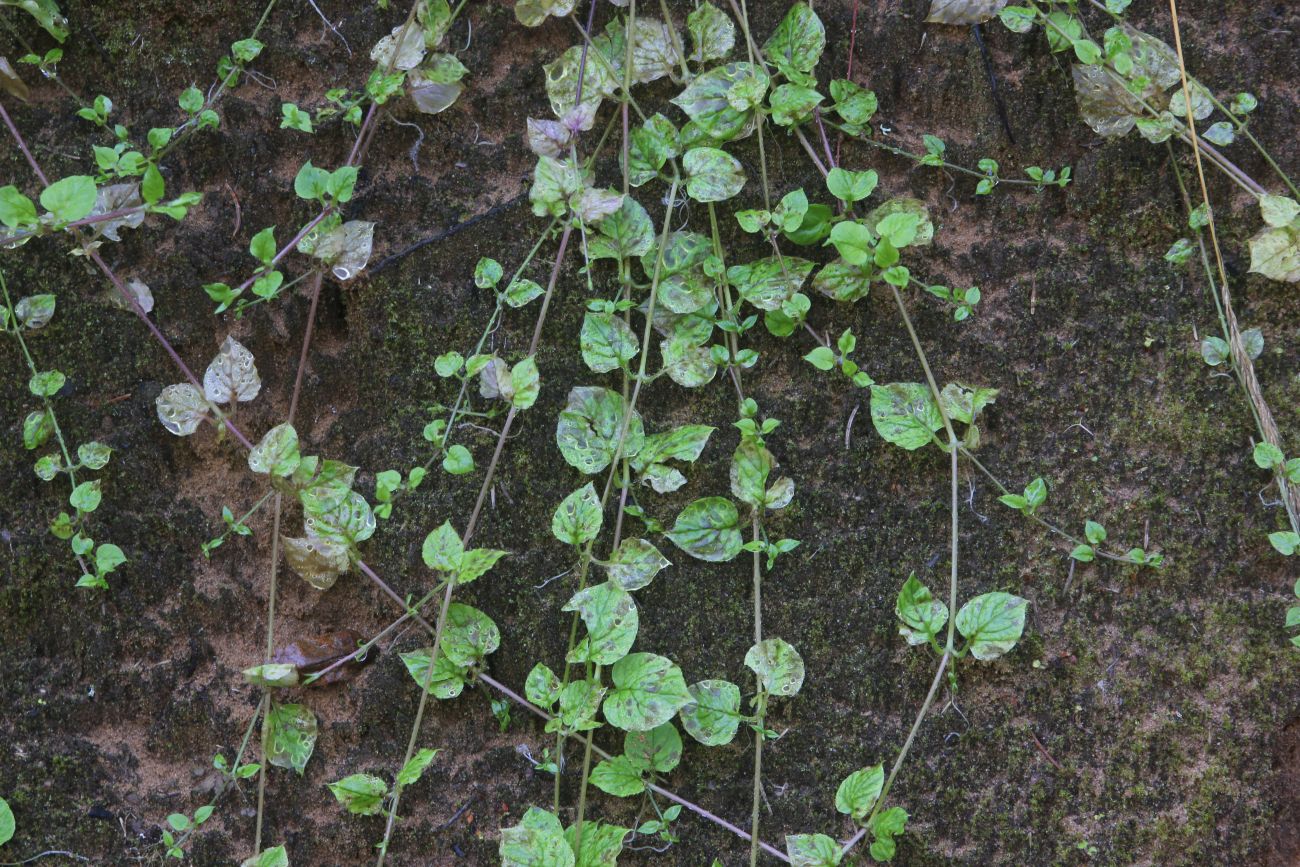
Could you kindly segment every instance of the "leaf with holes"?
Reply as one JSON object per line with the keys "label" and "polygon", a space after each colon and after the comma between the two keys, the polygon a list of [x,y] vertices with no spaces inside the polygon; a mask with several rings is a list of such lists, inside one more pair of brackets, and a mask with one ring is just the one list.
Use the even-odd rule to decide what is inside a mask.
{"label": "leaf with holes", "polygon": [[[565,460],[572,466],[587,474],[595,474],[607,467],[615,456],[627,404],[621,395],[608,389],[597,387],[575,387],[570,392],[565,410],[561,411],[556,430],[556,441]],[[644,426],[640,414],[633,410],[629,419],[623,454],[631,458],[637,455],[645,440]]]}
{"label": "leaf with holes", "polygon": [[575,546],[581,546],[594,539],[599,532],[603,522],[602,510],[599,498],[595,492],[594,483],[590,482],[568,495],[557,508],[553,515],[552,524],[553,535],[562,542]]}
{"label": "leaf with holes", "polygon": [[157,414],[160,421],[169,432],[178,436],[187,436],[194,433],[200,422],[207,418],[210,412],[210,406],[200,391],[188,383],[182,383],[165,387],[155,401]]}
{"label": "leaf with holes", "polygon": [[624,540],[612,554],[610,562],[605,565],[611,580],[628,592],[646,587],[658,572],[671,564],[652,543],[640,538],[629,538]]}
{"label": "leaf with holes", "polygon": [[566,661],[573,663],[591,662],[600,665],[610,665],[627,655],[635,640],[639,625],[639,613],[629,592],[611,580],[579,591],[568,602],[562,610],[578,612],[587,628],[588,634],[569,654]]}
{"label": "leaf with holes", "polygon": [[790,256],[762,258],[748,264],[731,266],[727,270],[727,278],[747,302],[760,309],[767,311],[777,310],[799,290],[815,266],[812,261]]}
{"label": "leaf with holes", "polygon": [[301,461],[298,436],[293,426],[287,423],[283,423],[269,430],[249,454],[248,463],[251,471],[261,474],[270,474],[281,477],[288,477],[296,471]]}
{"label": "leaf with holes", "polygon": [[312,754],[317,737],[318,725],[316,715],[308,708],[300,704],[273,705],[267,716],[267,760],[278,767],[291,768],[302,776],[306,764]]}
{"label": "leaf with holes", "polygon": [[417,685],[422,689],[427,686],[431,695],[442,700],[447,700],[457,697],[463,690],[465,683],[465,668],[450,661],[444,652],[439,651],[436,664],[430,672],[430,662],[431,648],[426,647],[413,651],[401,653],[400,656],[408,672]]}
{"label": "leaf with holes", "polygon": [[470,605],[453,602],[449,607],[441,647],[448,660],[455,666],[464,667],[479,664],[500,646],[500,631],[490,617]]}
{"label": "leaf with holes", "polygon": [[339,576],[348,570],[350,563],[347,546],[315,538],[293,538],[281,536],[281,542],[289,566],[301,577],[317,590],[328,590],[335,584]]}
{"label": "leaf with holes", "polygon": [[805,671],[803,660],[793,646],[778,638],[770,638],[753,645],[746,654],[744,663],[759,676],[765,691],[773,695],[792,696],[798,693],[802,685]]}
{"label": "leaf with holes", "polygon": [[709,679],[691,685],[688,689],[690,700],[680,710],[680,717],[684,728],[689,735],[706,746],[716,746],[728,743],[735,738],[741,719],[740,710],[741,693],[738,686],[725,680]]}
{"label": "leaf with holes", "polygon": [[218,353],[206,369],[203,380],[204,394],[207,400],[220,404],[252,401],[260,391],[261,381],[251,352],[231,336],[227,336]]}
{"label": "leaf with holes", "polygon": [[354,220],[346,222],[332,229],[317,241],[311,254],[329,265],[334,278],[345,282],[358,276],[367,264],[372,254],[375,222]]}

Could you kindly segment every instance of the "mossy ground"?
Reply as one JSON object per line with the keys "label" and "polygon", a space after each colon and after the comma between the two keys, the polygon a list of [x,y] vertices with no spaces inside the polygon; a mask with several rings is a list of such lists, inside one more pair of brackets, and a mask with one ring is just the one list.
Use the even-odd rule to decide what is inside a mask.
{"label": "mossy ground", "polygon": [[[881,171],[881,194],[927,199],[941,231],[916,268],[935,281],[983,287],[977,318],[959,326],[926,298],[911,307],[939,378],[1001,388],[984,428],[983,461],[1015,486],[1041,475],[1052,487],[1047,516],[1073,530],[1099,519],[1118,545],[1149,545],[1170,559],[1160,572],[1097,564],[1071,568],[1058,542],[1003,509],[983,476],[963,474],[961,594],[1013,590],[1032,602],[1026,640],[1001,662],[960,667],[960,691],[925,723],[894,796],[913,815],[897,864],[1295,864],[1297,667],[1280,624],[1293,576],[1263,539],[1281,520],[1249,455],[1250,418],[1232,383],[1199,361],[1195,336],[1214,331],[1213,308],[1197,273],[1172,271],[1160,257],[1184,226],[1166,150],[1133,139],[1103,145],[1078,121],[1064,63],[1035,38],[985,28],[1018,143],[1006,141],[969,31],[922,26],[923,3],[860,8],[855,79],[879,92],[882,122],[905,144],[936,132],[962,164],[992,154],[1006,167],[1072,164],[1076,184],[1040,195],[1005,188],[976,200],[970,185],[846,143],[843,163]],[[203,561],[197,543],[218,532],[220,505],[248,506],[261,492],[230,443],[170,437],[155,421],[152,399],[179,376],[134,318],[99,301],[107,285],[55,240],[41,240],[0,260],[12,292],[56,292],[60,311],[31,345],[39,363],[69,374],[55,405],[74,443],[95,438],[114,446],[94,535],[121,544],[131,559],[102,594],[79,592],[66,547],[43,530],[67,491],[34,482],[18,431],[31,402],[17,353],[5,348],[0,604],[4,682],[0,791],[19,817],[6,861],[55,847],[110,865],[154,857],[162,817],[203,804],[213,752],[232,754],[258,696],[237,675],[263,647],[270,519]],[[772,529],[804,541],[765,581],[765,631],[795,643],[809,667],[804,692],[775,706],[772,727],[787,733],[767,750],[765,832],[849,832],[831,804],[838,780],[859,766],[892,761],[930,680],[934,660],[902,647],[893,627],[893,597],[908,572],[939,588],[947,567],[947,474],[942,456],[888,448],[872,431],[864,395],[800,362],[811,341],[758,339],[762,360],[745,382],[766,413],[785,421],[769,443],[799,489]],[[364,81],[367,49],[402,13],[321,2],[350,44],[352,56],[306,5],[277,8],[266,31],[261,83],[246,82],[225,99],[221,131],[195,137],[168,165],[168,189],[203,189],[205,205],[180,226],[158,219],[104,252],[116,269],[153,287],[158,322],[192,366],[202,366],[228,332],[255,351],[264,395],[239,413],[246,430],[262,432],[285,414],[308,304],[298,296],[235,321],[212,317],[201,283],[246,276],[250,234],[274,223],[282,242],[310,214],[289,189],[299,163],[340,164],[351,138],[336,126],[309,138],[278,128],[280,100],[314,105],[326,88]],[[522,203],[347,287],[326,286],[298,419],[311,450],[361,465],[365,491],[375,471],[424,461],[427,408],[454,395],[432,372],[436,354],[472,347],[493,303],[470,279],[479,255],[517,264],[542,228]],[[473,4],[469,87],[457,108],[433,118],[390,110],[424,131],[413,166],[414,130],[384,121],[348,216],[378,221],[376,260],[514,198],[532,169],[522,137],[524,116],[545,116],[541,66],[576,38],[563,21],[525,32],[505,3]],[[562,659],[572,578],[541,584],[570,565],[547,531],[555,503],[584,480],[557,460],[554,420],[570,386],[604,381],[583,368],[575,343],[587,282],[569,256],[538,358],[544,389],[508,446],[479,539],[513,555],[462,595],[496,619],[505,638],[491,671],[517,688],[535,661]],[[445,750],[408,797],[391,864],[494,863],[497,829],[550,797],[551,782],[515,751],[550,743],[521,710],[503,734],[478,690],[432,711],[420,742]],[[268,788],[267,840],[287,843],[293,864],[365,864],[383,820],[344,817],[323,785],[349,772],[391,773],[403,750],[418,694],[391,651],[350,684],[303,694],[321,718],[321,741],[304,777],[275,772]],[[64,3],[74,28],[63,71],[82,94],[108,93],[133,131],[175,121],[174,94],[211,78],[220,47],[247,34],[261,11],[252,4]],[[1188,2],[1182,11],[1191,68],[1220,93],[1250,88],[1262,97],[1254,128],[1286,166],[1296,166],[1293,27],[1300,23],[1284,4]],[[692,680],[723,676],[744,683],[751,614],[747,565],[700,565],[664,543],[674,566],[642,593],[640,647],[671,655]],[[1222,224],[1240,318],[1267,336],[1259,373],[1284,432],[1300,427],[1297,333],[1291,289],[1245,276],[1244,242],[1256,222],[1248,212]],[[423,591],[419,540],[444,518],[463,525],[478,482],[435,475],[366,546],[365,557],[401,594]],[[721,382],[695,393],[660,380],[646,390],[642,411],[652,431],[691,419],[720,428],[683,492],[642,502],[663,521],[691,498],[725,491],[734,401]],[[276,631],[287,639],[347,625],[371,635],[394,615],[386,599],[356,575],[322,595],[285,576]],[[878,381],[921,378],[891,299],[880,292],[850,308],[817,300],[811,322],[820,331],[854,327],[864,365]],[[52,176],[88,170],[93,132],[59,91],[42,84],[30,105],[5,104]],[[692,749],[667,784],[740,824],[748,816],[750,744]],[[250,854],[254,801],[248,790],[226,801],[190,850],[195,864],[226,864]],[[669,854],[627,853],[625,863],[742,864],[738,840],[690,819]],[[768,139],[773,192],[820,185],[797,144],[781,135]],[[817,4],[830,35],[822,69],[843,74],[852,3]],[[509,356],[528,344],[533,311],[509,315],[493,346]],[[740,205],[760,202],[756,148],[738,149],[750,179]],[[0,154],[6,179],[34,190],[19,153]],[[753,4],[756,33],[768,33],[786,4]],[[459,434],[484,466],[492,439],[469,428]],[[596,815],[629,821],[625,805],[597,796]],[[763,255],[743,234],[730,232],[735,258]],[[1266,168],[1240,146],[1231,153],[1258,179]],[[1215,178],[1214,194],[1246,210]]]}

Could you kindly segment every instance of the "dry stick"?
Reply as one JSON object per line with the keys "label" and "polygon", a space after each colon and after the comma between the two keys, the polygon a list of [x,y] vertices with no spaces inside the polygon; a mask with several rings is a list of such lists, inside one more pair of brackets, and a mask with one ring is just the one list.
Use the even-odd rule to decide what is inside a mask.
{"label": "dry stick", "polygon": [[[750,834],[738,826],[694,803],[656,784],[647,784],[648,789],[747,841],[751,839]],[[548,712],[536,706],[507,686],[484,673],[478,673],[477,680],[486,684],[543,720],[549,722],[555,718]],[[765,842],[760,841],[759,846],[767,853],[786,863],[790,863],[790,859],[784,852]],[[596,755],[607,760],[612,758],[611,754],[596,746],[592,749]]]}
{"label": "dry stick", "polygon": [[[1191,97],[1181,42],[1181,37],[1176,0],[1169,0],[1183,92],[1188,109],[1187,122],[1192,141],[1197,143],[1193,148],[1201,193],[1208,217],[1208,228],[1219,274],[1223,314],[1228,327],[1230,348],[1243,386],[1258,416],[1260,431],[1265,440],[1279,449],[1283,448],[1281,437],[1257,379],[1252,360],[1246,350],[1232,305],[1227,276],[1217,236],[1216,223],[1211,205],[1201,157],[1200,143],[1191,109]],[[1300,514],[1300,489],[1289,486],[1282,471],[1275,469],[1275,478],[1287,507],[1288,517],[1294,532],[1300,532],[1296,517]]]}

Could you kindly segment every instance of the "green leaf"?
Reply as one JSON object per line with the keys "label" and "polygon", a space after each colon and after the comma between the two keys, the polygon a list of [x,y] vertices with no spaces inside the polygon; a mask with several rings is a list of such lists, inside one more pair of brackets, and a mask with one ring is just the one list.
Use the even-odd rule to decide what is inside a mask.
{"label": "green leaf", "polygon": [[248,459],[249,469],[256,473],[285,477],[293,475],[301,462],[298,437],[293,426],[288,423],[283,423],[271,429],[251,451]]}
{"label": "green leaf", "polygon": [[462,692],[465,684],[465,668],[454,663],[441,650],[437,655],[437,660],[430,673],[431,648],[426,647],[413,651],[401,653],[400,656],[409,674],[420,688],[424,689],[427,683],[430,694],[439,699],[446,700],[454,698]]}
{"label": "green leaf", "polygon": [[603,522],[602,510],[593,482],[589,483],[568,495],[557,508],[553,516],[551,528],[554,536],[562,542],[575,546],[580,546],[594,539],[599,532]]}
{"label": "green leaf", "polygon": [[670,101],[685,111],[699,132],[713,142],[724,142],[749,135],[755,124],[755,108],[761,105],[771,79],[759,66],[745,62],[736,62],[715,68],[696,76],[682,93]]}
{"label": "green leaf", "polygon": [[854,128],[861,128],[870,123],[878,108],[878,101],[874,92],[867,90],[848,80],[838,79],[831,81],[829,87],[832,98],[835,102],[834,109],[844,122]]}
{"label": "green leaf", "polygon": [[449,475],[464,475],[473,471],[475,467],[472,455],[464,445],[455,444],[449,447],[442,461],[442,467]]}
{"label": "green leaf", "polygon": [[[894,234],[895,247],[903,247],[895,241],[907,239],[908,246],[923,246],[932,243],[934,232],[934,226],[925,203],[920,199],[902,197],[889,200],[870,212],[862,219],[866,226],[878,235],[887,236]],[[898,215],[906,215],[888,224],[889,231],[881,230],[881,222]]]}
{"label": "green leaf", "polygon": [[875,237],[867,226],[858,221],[844,221],[836,224],[830,231],[829,240],[846,264],[853,266],[861,266],[867,264],[874,249]]}
{"label": "green leaf", "polygon": [[316,167],[308,160],[300,169],[295,178],[294,189],[297,196],[308,201],[322,200],[326,194],[330,178],[330,172]]}
{"label": "green leaf", "polygon": [[727,278],[745,301],[758,308],[767,311],[778,310],[798,292],[815,266],[811,261],[791,256],[777,257],[773,256],[753,261],[747,264],[731,266],[727,270]]}
{"label": "green leaf", "polygon": [[463,668],[480,663],[500,646],[500,634],[497,626],[486,614],[469,605],[453,602],[449,607],[441,647],[446,657],[452,664]]}
{"label": "green leaf", "polygon": [[38,218],[34,203],[12,185],[0,186],[0,223],[11,229],[16,229],[35,224]]}
{"label": "green leaf", "polygon": [[588,635],[572,649],[566,661],[574,663],[590,662],[599,665],[610,665],[627,655],[635,640],[639,625],[638,610],[630,594],[612,580],[578,591],[561,610],[578,612],[587,628]]}
{"label": "green leaf", "polygon": [[[596,387],[575,387],[570,392],[565,410],[561,412],[556,430],[556,441],[566,461],[572,466],[587,474],[595,474],[606,468],[614,458],[627,405],[621,395],[608,389]],[[623,454],[631,458],[638,454],[645,440],[644,428],[640,414],[632,410],[628,425]]]}
{"label": "green leaf", "polygon": [[[0,5],[9,5],[18,7],[29,13],[35,20],[48,34],[61,43],[68,37],[68,23],[66,17],[62,15],[55,0],[5,0]],[[49,60],[48,53],[45,60]]]}
{"label": "green leaf", "polygon": [[825,45],[825,28],[818,16],[807,3],[799,2],[791,7],[772,35],[763,46],[763,53],[776,68],[789,80],[802,83],[817,65]]}
{"label": "green leaf", "polygon": [[716,746],[728,743],[735,737],[740,721],[740,707],[741,695],[739,687],[725,680],[711,679],[692,684],[688,689],[690,699],[679,711],[684,730],[690,735],[705,746]]}
{"label": "green leaf", "polygon": [[947,605],[935,599],[928,588],[916,579],[914,572],[909,577],[900,591],[896,604],[896,614],[902,624],[899,628],[900,635],[904,636],[910,646],[928,643],[946,625],[949,614]]}
{"label": "green leaf", "polygon": [[421,548],[421,555],[425,565],[436,572],[458,572],[465,553],[464,545],[461,545],[460,536],[451,525],[451,521],[443,521],[442,525],[428,534],[424,539],[424,544]]}
{"label": "green leaf", "polygon": [[590,820],[583,823],[581,847],[577,846],[577,826],[571,826],[565,831],[566,839],[574,851],[581,849],[581,855],[575,867],[616,867],[618,857],[622,850],[623,842],[631,829]]}
{"label": "green leaf", "polygon": [[744,186],[746,179],[739,160],[719,149],[708,147],[697,147],[684,154],[682,165],[687,177],[686,189],[689,196],[699,202],[714,202],[723,201],[736,195]]}
{"label": "green leaf", "polygon": [[932,441],[934,433],[943,427],[942,417],[929,389],[924,383],[892,383],[884,386],[872,385],[871,410],[873,424],[878,432],[885,440],[908,450],[915,450],[923,447]]}
{"label": "green leaf", "polygon": [[156,166],[151,164],[145,169],[140,188],[140,192],[145,202],[151,205],[158,203],[163,197],[165,190],[165,182],[162,175]]}
{"label": "green leaf", "polygon": [[655,235],[654,226],[644,207],[629,196],[624,196],[618,210],[598,220],[595,225],[597,232],[588,242],[588,259],[592,261],[602,259],[638,258],[647,254],[654,248]]}
{"label": "green leaf", "polygon": [[22,432],[24,447],[30,450],[38,448],[48,441],[54,430],[53,416],[41,409],[28,414],[24,420]]}
{"label": "green leaf", "polygon": [[745,656],[744,663],[759,676],[765,691],[772,695],[792,696],[798,693],[802,685],[805,671],[802,659],[793,646],[778,638],[768,638],[752,646]]}
{"label": "green leaf", "polygon": [[671,565],[651,543],[641,538],[629,538],[624,540],[613,553],[609,563],[605,565],[611,580],[627,591],[640,589],[648,585],[657,573],[665,567]]}
{"label": "green leaf", "polygon": [[[284,846],[280,845],[265,850],[241,863],[240,867],[289,867],[289,860]],[[249,767],[258,767],[254,765]]]}
{"label": "green leaf", "polygon": [[63,387],[66,382],[66,377],[62,372],[55,370],[34,373],[29,380],[29,391],[34,395],[40,397],[49,397],[58,393]]}
{"label": "green leaf", "polygon": [[851,204],[869,197],[876,187],[878,182],[878,174],[873,170],[858,172],[837,167],[830,170],[826,179],[826,184],[829,191],[839,199]]}
{"label": "green leaf", "polygon": [[977,596],[966,603],[958,612],[955,619],[956,628],[968,641],[970,651],[975,658],[981,660],[995,659],[1011,650],[1019,640],[1023,632],[1028,600],[1002,592],[994,592]]}
{"label": "green leaf", "polygon": [[885,777],[883,765],[879,764],[872,767],[861,769],[849,775],[840,785],[836,793],[835,804],[837,811],[850,816],[859,823],[869,815],[882,790]]}
{"label": "green leaf", "polygon": [[79,220],[89,215],[95,206],[98,195],[94,179],[88,176],[70,176],[55,182],[44,189],[39,197],[41,205],[60,222],[69,222]]}
{"label": "green leaf", "polygon": [[327,784],[339,803],[344,805],[348,813],[358,815],[376,815],[382,808],[384,799],[388,791],[386,781],[371,775],[357,773]]}
{"label": "green leaf", "polygon": [[97,571],[102,575],[112,572],[127,561],[127,559],[119,546],[110,543],[106,543],[98,546],[95,550],[95,561]]}
{"label": "green leaf", "polygon": [[1290,531],[1282,531],[1269,534],[1269,540],[1274,549],[1284,556],[1290,556],[1296,553],[1297,549],[1300,549],[1300,534]]}
{"label": "green leaf", "polygon": [[1284,464],[1285,457],[1282,451],[1275,445],[1266,441],[1262,441],[1253,448],[1253,461],[1262,469],[1269,470]]}
{"label": "green leaf", "polygon": [[0,798],[0,845],[7,843],[14,835],[16,828],[16,822],[12,811],[8,803],[4,798]]}
{"label": "green leaf", "polygon": [[751,439],[745,437],[734,452],[730,468],[730,488],[733,495],[742,502],[755,508],[761,508],[764,503],[768,478],[774,464],[771,453],[764,447]]}
{"label": "green leaf", "polygon": [[836,356],[833,350],[828,347],[817,347],[805,355],[804,359],[820,370],[825,371],[831,371],[836,365]]}
{"label": "green leaf", "polygon": [[638,187],[657,177],[667,160],[677,155],[677,142],[678,132],[671,122],[661,114],[656,113],[631,133],[626,156],[630,185]]}
{"label": "green leaf", "polygon": [[717,7],[706,0],[687,15],[687,27],[691,38],[692,50],[688,59],[695,63],[701,63],[726,57],[734,48],[736,33],[735,25],[729,17]]}
{"label": "green leaf", "polygon": [[79,483],[69,496],[69,503],[80,512],[88,513],[96,510],[102,499],[99,480]]}
{"label": "green leaf", "polygon": [[790,859],[791,867],[837,867],[841,862],[841,851],[838,843],[829,836],[822,834],[786,835],[786,849]]}
{"label": "green leaf", "polygon": [[643,770],[626,756],[617,756],[611,759],[601,761],[591,772],[589,779],[592,785],[615,797],[628,797],[645,792],[645,785],[641,775]]}
{"label": "green leaf", "polygon": [[1107,537],[1107,533],[1103,525],[1089,519],[1085,524],[1085,536],[1091,544],[1097,545],[1105,541]]}
{"label": "green leaf", "polygon": [[301,776],[313,751],[317,737],[318,725],[316,717],[312,711],[303,705],[295,704],[273,705],[267,716],[268,731],[267,742],[267,759],[273,765],[294,770]]}
{"label": "green leaf", "polygon": [[530,356],[512,367],[510,373],[510,382],[513,392],[510,403],[514,409],[524,410],[530,408],[535,402],[540,391],[540,379],[534,357]]}
{"label": "green leaf", "polygon": [[600,312],[589,312],[585,314],[580,334],[580,344],[583,360],[590,369],[600,374],[618,369],[637,356],[639,349],[639,341],[626,322],[614,313]]}
{"label": "green leaf", "polygon": [[[499,849],[502,867],[575,867],[576,862],[560,821],[555,815],[536,807],[530,807],[518,825],[501,829]],[[530,0],[530,2],[546,2],[546,0]]]}
{"label": "green leaf", "polygon": [[418,781],[435,757],[441,750],[437,749],[421,748],[403,767],[396,776],[397,784],[404,786],[411,785]]}
{"label": "green leaf", "polygon": [[629,731],[648,731],[669,721],[691,698],[679,668],[666,658],[651,653],[633,653],[624,657],[614,664],[611,670],[613,688],[605,698],[603,708],[606,719],[614,726]]}
{"label": "green leaf", "polygon": [[1095,551],[1092,546],[1085,544],[1078,544],[1071,550],[1070,557],[1078,562],[1092,562],[1095,558]]}
{"label": "green leaf", "polygon": [[719,497],[707,497],[692,502],[678,515],[672,530],[666,534],[674,544],[693,557],[710,562],[720,562],[732,560],[740,553],[743,543],[737,509],[729,500]]}
{"label": "green leaf", "polygon": [[496,549],[472,549],[465,552],[456,575],[456,584],[467,584],[487,573],[499,560],[506,556],[508,552]]}
{"label": "green leaf", "polygon": [[671,722],[667,722],[647,732],[636,731],[627,733],[624,738],[624,754],[637,767],[663,773],[668,773],[675,769],[682,758],[683,744],[681,737]]}

